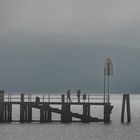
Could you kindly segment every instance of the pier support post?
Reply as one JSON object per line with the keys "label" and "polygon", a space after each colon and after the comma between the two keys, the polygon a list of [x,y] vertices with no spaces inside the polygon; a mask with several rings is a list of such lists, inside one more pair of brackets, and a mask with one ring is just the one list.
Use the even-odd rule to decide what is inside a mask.
{"label": "pier support post", "polygon": [[114,107],[109,104],[111,103],[105,103],[104,106],[104,123],[109,123],[110,121],[110,115],[113,108]]}
{"label": "pier support post", "polygon": [[90,122],[89,118],[90,116],[90,104],[88,104],[84,103],[83,106],[83,120],[81,121],[86,122]]}
{"label": "pier support post", "polygon": [[20,109],[20,122],[23,123],[24,123],[24,94],[21,94],[21,98]]}
{"label": "pier support post", "polygon": [[12,120],[12,104],[10,103],[4,103],[4,90],[0,90],[0,122],[9,122],[9,124]]}
{"label": "pier support post", "polygon": [[27,122],[31,122],[32,120],[32,105],[29,101],[29,103],[25,103],[24,100],[24,94],[21,94],[21,98],[20,109],[20,122],[22,123]]}
{"label": "pier support post", "polygon": [[43,104],[40,110],[40,123],[43,123],[44,121],[44,107]]}
{"label": "pier support post", "polygon": [[30,102],[28,105],[28,122],[31,122],[32,120],[32,104]]}
{"label": "pier support post", "polygon": [[4,90],[0,90],[0,122],[3,122],[4,118],[4,103],[3,105],[4,99]]}
{"label": "pier support post", "polygon": [[70,103],[66,103],[66,122],[72,122],[72,117],[70,113],[71,107]]}
{"label": "pier support post", "polygon": [[72,117],[70,113],[70,109],[71,107],[70,103],[63,103],[62,106],[61,121],[62,122],[67,123],[72,121]]}
{"label": "pier support post", "polygon": [[65,103],[65,97],[63,94],[61,97],[62,105],[62,109],[61,118],[61,122],[66,123],[71,122],[72,121],[72,117],[70,113],[71,113],[70,110],[71,110],[71,106],[70,103]]}
{"label": "pier support post", "polygon": [[10,102],[8,105],[8,121],[9,123],[12,122],[12,104]]}
{"label": "pier support post", "polygon": [[40,110],[40,121],[41,123],[46,122],[51,122],[52,120],[52,113],[50,109],[51,109],[49,104],[48,103],[44,103],[43,102],[42,107]]}
{"label": "pier support post", "polygon": [[0,103],[0,122],[3,122],[4,120],[4,107],[3,103]]}
{"label": "pier support post", "polygon": [[9,124],[12,120],[12,104],[10,103],[6,104],[3,104],[3,110],[4,108],[3,117],[3,122],[9,122]]}
{"label": "pier support post", "polygon": [[49,104],[47,104],[49,103],[45,104],[45,108],[47,108],[47,111],[46,109],[45,114],[46,122],[51,122],[52,120],[52,113],[50,109],[51,109]]}
{"label": "pier support post", "polygon": [[124,123],[124,116],[125,108],[125,104],[126,102],[127,112],[127,122],[130,123],[131,122],[131,118],[130,107],[130,101],[129,94],[123,94],[122,107],[121,118],[121,122]]}

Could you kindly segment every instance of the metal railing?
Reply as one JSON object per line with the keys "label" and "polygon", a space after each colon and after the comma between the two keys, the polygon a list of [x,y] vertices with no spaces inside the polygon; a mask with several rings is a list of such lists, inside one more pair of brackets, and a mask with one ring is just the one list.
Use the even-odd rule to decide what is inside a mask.
{"label": "metal railing", "polygon": [[[51,95],[49,94],[24,94],[24,102],[36,102],[36,98],[39,98],[39,101],[42,102],[62,102],[62,95],[64,95],[64,102],[69,102],[69,99],[66,94],[58,95],[54,94],[56,95],[52,94]],[[82,94],[79,99],[80,103],[87,102],[104,102],[104,98],[103,94]],[[6,102],[21,102],[21,94],[4,94],[3,101]],[[78,102],[78,97],[75,95],[71,95],[70,98],[72,102]],[[105,103],[106,101],[107,103],[109,98],[107,94],[105,97]]]}

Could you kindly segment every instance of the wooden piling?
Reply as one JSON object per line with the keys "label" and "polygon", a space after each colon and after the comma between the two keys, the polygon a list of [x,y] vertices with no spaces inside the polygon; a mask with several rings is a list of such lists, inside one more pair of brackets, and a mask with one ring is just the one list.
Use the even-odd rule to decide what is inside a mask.
{"label": "wooden piling", "polygon": [[8,121],[9,123],[12,122],[12,105],[13,104],[9,103],[8,108]]}
{"label": "wooden piling", "polygon": [[109,104],[111,103],[105,103],[104,106],[104,123],[109,123],[110,121],[110,115],[113,108],[114,107]]}
{"label": "wooden piling", "polygon": [[61,122],[65,122],[66,120],[66,115],[65,111],[66,111],[65,103],[62,103],[61,110],[62,108],[61,118]]}
{"label": "wooden piling", "polygon": [[127,120],[129,124],[131,121],[130,106],[130,100],[129,95],[128,93],[126,97],[127,103]]}
{"label": "wooden piling", "polygon": [[61,122],[66,123],[73,121],[72,120],[72,116],[70,115],[71,105],[70,103],[63,103],[62,106],[61,121]]}
{"label": "wooden piling", "polygon": [[86,122],[90,122],[89,118],[90,114],[90,105],[85,103],[83,105],[83,120],[81,121]]}
{"label": "wooden piling", "polygon": [[51,122],[52,120],[52,112],[50,110],[50,105],[47,103],[43,103],[41,108],[40,111],[40,121],[41,123],[46,122]]}
{"label": "wooden piling", "polygon": [[4,118],[4,104],[3,106],[4,98],[4,90],[0,90],[0,122],[3,122]]}
{"label": "wooden piling", "polygon": [[42,106],[40,110],[40,123],[43,123],[44,121],[44,106]]}
{"label": "wooden piling", "polygon": [[32,104],[30,102],[28,105],[28,122],[31,122],[32,120]]}
{"label": "wooden piling", "polygon": [[123,95],[122,106],[121,118],[121,122],[124,122],[124,118],[125,106],[125,101],[126,95],[125,94]]}
{"label": "wooden piling", "polygon": [[1,121],[4,122],[9,122],[9,124],[12,120],[12,104],[10,103],[6,103],[8,104],[3,104],[3,111],[2,116],[3,114],[2,119]]}
{"label": "wooden piling", "polygon": [[72,118],[70,114],[71,110],[71,104],[67,103],[66,104],[66,122],[71,122],[72,120]]}
{"label": "wooden piling", "polygon": [[25,119],[24,114],[24,94],[21,94],[21,98],[20,109],[20,122],[23,123],[24,123]]}
{"label": "wooden piling", "polygon": [[61,122],[66,123],[73,121],[72,120],[72,116],[71,118],[70,112],[71,108],[70,110],[71,106],[71,104],[69,103],[65,103],[65,95],[62,95],[61,98],[62,103],[61,110],[62,108],[61,118]]}
{"label": "wooden piling", "polygon": [[51,109],[50,106],[49,102],[48,104],[47,102],[45,105],[45,108],[47,108],[47,110],[45,110],[45,116],[46,120],[45,118],[46,122],[51,122],[52,120],[52,113],[50,109]]}
{"label": "wooden piling", "polygon": [[126,104],[127,111],[126,109],[127,112],[127,122],[130,123],[131,122],[131,118],[130,105],[130,101],[129,94],[123,94],[122,107],[121,118],[121,122],[124,123],[125,107],[125,102]]}

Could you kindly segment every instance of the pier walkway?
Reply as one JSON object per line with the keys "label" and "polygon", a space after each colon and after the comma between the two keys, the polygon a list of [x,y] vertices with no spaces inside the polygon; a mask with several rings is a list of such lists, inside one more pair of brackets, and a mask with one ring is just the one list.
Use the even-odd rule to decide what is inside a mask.
{"label": "pier walkway", "polygon": [[[60,115],[61,116],[59,121],[65,123],[67,123],[74,122],[74,118],[78,119],[81,122],[100,122],[109,123],[110,121],[110,115],[113,107],[109,101],[107,96],[106,95],[104,100],[104,96],[100,94],[92,95],[88,95],[84,94],[80,97],[79,101],[76,96],[71,96],[72,103],[67,100],[67,96],[63,94],[61,95],[51,95],[41,94],[43,95],[22,94],[18,95],[14,94],[4,94],[4,90],[0,90],[0,123],[6,123],[6,122],[10,123],[13,121],[12,116],[13,105],[16,105],[20,107],[20,113],[19,111],[20,116],[18,121],[22,123],[27,122],[33,122],[38,120],[33,120],[33,111],[31,110],[35,109],[39,110],[40,114],[40,118],[38,121],[42,123],[47,122],[52,122],[56,120],[53,120],[52,113],[55,113]],[[90,106],[102,106],[103,108],[103,118],[99,118],[97,117],[91,116],[91,111],[93,111]],[[82,113],[74,112],[73,112],[71,108],[73,106],[82,107]]]}

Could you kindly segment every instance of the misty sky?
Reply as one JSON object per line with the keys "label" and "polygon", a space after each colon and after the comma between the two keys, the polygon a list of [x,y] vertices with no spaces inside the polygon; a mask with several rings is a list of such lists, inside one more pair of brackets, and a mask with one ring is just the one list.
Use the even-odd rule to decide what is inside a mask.
{"label": "misty sky", "polygon": [[47,38],[54,40],[75,41],[83,42],[87,42],[93,44],[117,44],[126,46],[139,47],[140,45],[140,38],[139,40],[140,32],[140,0],[116,0],[118,1],[112,0],[74,0],[0,0],[0,33],[1,37],[6,38],[13,36],[20,35],[33,36],[31,35]]}
{"label": "misty sky", "polygon": [[[102,70],[106,55],[109,56],[116,62],[115,67],[116,68],[123,65],[119,60],[118,56],[121,48],[123,48],[122,58],[125,63],[128,60],[125,55],[130,54],[131,50],[126,47],[139,50],[133,52],[133,58],[129,60],[134,60],[138,59],[140,46],[140,1],[138,0],[82,0],[0,0],[0,63],[1,67],[0,74],[0,88],[2,88],[13,91],[26,89],[31,90],[54,89],[78,88],[89,89],[94,89],[95,91],[102,90]],[[138,77],[134,83],[134,89],[140,86],[137,85],[139,81]],[[119,48],[118,55],[115,55],[115,51],[109,48]],[[131,83],[123,85],[126,91],[128,86],[130,90]],[[115,83],[119,83],[123,81],[119,77]],[[124,69],[119,68],[122,73],[126,71],[125,66]],[[108,46],[109,51],[106,52],[104,48]],[[128,52],[124,51],[124,47],[130,51]],[[113,89],[119,90],[118,86]],[[136,76],[130,73],[131,77]],[[129,76],[125,75],[124,79]],[[134,67],[137,68],[132,61]],[[129,62],[126,66],[130,66]],[[91,87],[94,83],[95,87]],[[139,68],[136,71],[138,72]],[[128,77],[127,81],[129,81]]]}

